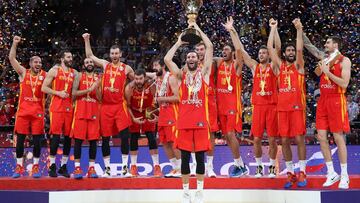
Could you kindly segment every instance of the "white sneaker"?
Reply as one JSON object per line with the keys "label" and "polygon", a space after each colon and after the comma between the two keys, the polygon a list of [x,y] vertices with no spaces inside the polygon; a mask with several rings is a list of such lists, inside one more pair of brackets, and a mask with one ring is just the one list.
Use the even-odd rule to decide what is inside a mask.
{"label": "white sneaker", "polygon": [[128,178],[132,177],[132,175],[129,171],[128,167],[127,166],[123,166],[121,174],[121,177]]}
{"label": "white sneaker", "polygon": [[271,165],[269,167],[269,172],[268,177],[271,178],[275,178],[276,176],[275,166]]}
{"label": "white sneaker", "polygon": [[180,178],[181,176],[181,174],[180,169],[174,169],[172,170],[167,174],[164,175],[164,177],[169,178]]}
{"label": "white sneaker", "polygon": [[183,193],[183,195],[181,203],[191,203],[191,197],[189,193]]}
{"label": "white sneaker", "polygon": [[204,196],[202,191],[197,191],[195,194],[194,203],[203,203],[204,202],[203,198],[204,200]]}
{"label": "white sneaker", "polygon": [[191,163],[190,168],[190,176],[195,176],[196,174],[196,170],[197,164],[195,163]]}
{"label": "white sneaker", "polygon": [[261,178],[264,174],[264,166],[263,165],[259,166],[261,165],[257,166],[255,177],[257,178]]}
{"label": "white sneaker", "polygon": [[332,185],[338,181],[340,180],[340,176],[335,172],[332,173],[327,175],[327,177],[326,181],[323,185],[323,187],[328,187]]}
{"label": "white sneaker", "polygon": [[349,187],[349,181],[350,183],[349,179],[349,176],[347,175],[341,175],[340,184],[339,182],[338,188],[341,189],[348,189]]}
{"label": "white sneaker", "polygon": [[104,175],[103,173],[102,177],[107,178],[111,178],[112,177],[111,172],[111,171],[110,167],[106,167],[104,171]]}
{"label": "white sneaker", "polygon": [[212,167],[208,167],[207,170],[207,176],[211,178],[216,178],[216,173],[214,171]]}

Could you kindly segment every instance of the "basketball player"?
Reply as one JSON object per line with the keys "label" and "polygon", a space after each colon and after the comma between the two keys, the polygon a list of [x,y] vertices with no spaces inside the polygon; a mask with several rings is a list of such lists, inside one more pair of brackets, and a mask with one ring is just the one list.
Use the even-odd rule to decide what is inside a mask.
{"label": "basketball player", "polygon": [[186,63],[188,70],[182,72],[172,60],[178,48],[184,44],[180,35],[178,40],[168,52],[164,59],[165,63],[177,79],[181,81],[180,90],[179,115],[177,122],[177,127],[178,131],[176,143],[176,147],[181,150],[181,169],[184,194],[182,202],[190,202],[191,198],[189,191],[189,184],[190,168],[189,163],[191,151],[195,151],[197,163],[196,175],[197,179],[197,191],[195,195],[195,202],[203,202],[203,190],[205,167],[204,158],[205,152],[211,148],[210,139],[210,133],[208,103],[207,93],[213,58],[213,46],[210,40],[201,30],[196,23],[190,23],[189,26],[193,27],[199,32],[203,42],[206,46],[205,61],[202,69],[199,65],[199,57],[195,51],[188,52],[186,56]]}
{"label": "basketball player", "polygon": [[[233,155],[234,159],[234,166],[229,175],[231,177],[238,177],[249,174],[249,172],[240,155],[239,148],[239,143],[236,137],[236,132],[241,133],[242,131],[242,117],[241,94],[241,87],[242,75],[241,77],[243,63],[241,54],[238,35],[235,29],[231,29],[233,21],[228,18],[226,24],[222,24],[230,34],[233,43],[237,48],[236,52],[233,46],[228,44],[223,47],[222,58],[217,60],[216,87],[217,92],[216,92],[218,112],[221,132],[225,137]],[[237,59],[234,59],[234,51]]]}
{"label": "basketball player", "polygon": [[[276,175],[275,168],[275,162],[277,151],[276,137],[278,133],[277,124],[277,113],[276,109],[277,101],[277,79],[275,71],[271,65],[268,51],[266,46],[260,46],[258,53],[258,58],[259,62],[251,58],[245,49],[240,40],[238,44],[233,45],[240,45],[240,47],[235,49],[240,49],[246,66],[247,66],[251,69],[253,77],[253,87],[251,101],[253,107],[251,133],[254,138],[254,147],[255,159],[257,164],[257,168],[255,176],[258,178],[264,176],[264,167],[262,163],[262,137],[266,128],[269,144],[269,154],[270,160],[269,173],[269,177],[273,179]],[[281,44],[278,32],[275,32],[275,43],[277,50],[281,51]],[[234,30],[231,16],[228,30]]]}
{"label": "basketball player", "polygon": [[165,65],[163,59],[155,59],[152,64],[157,76],[156,83],[156,96],[155,98],[160,107],[159,111],[158,126],[158,131],[160,142],[163,144],[163,148],[172,166],[172,170],[167,174],[165,174],[165,177],[181,177],[181,173],[180,169],[181,165],[180,155],[180,151],[174,147],[176,127],[175,125],[176,123],[178,109],[179,95],[179,87],[177,78],[168,71],[165,70]]}
{"label": "basketball player", "polygon": [[128,165],[129,143],[129,127],[131,124],[130,116],[128,112],[126,101],[124,97],[124,93],[126,81],[128,79],[132,80],[134,77],[134,71],[130,66],[123,63],[120,60],[122,53],[118,45],[113,45],[110,49],[110,56],[111,62],[99,58],[94,55],[91,49],[90,42],[90,34],[86,33],[82,35],[84,37],[86,56],[92,59],[96,65],[103,67],[104,71],[102,79],[102,103],[100,113],[100,121],[102,140],[102,150],[105,166],[104,177],[111,177],[110,160],[110,137],[119,135],[121,138],[122,166],[122,176],[128,177],[132,176],[129,172]]}
{"label": "basketball player", "polygon": [[50,130],[49,134],[51,135],[50,146],[50,160],[49,177],[57,177],[55,159],[60,140],[60,135],[64,135],[63,154],[61,162],[61,166],[58,172],[61,175],[68,178],[70,177],[66,165],[68,160],[71,147],[71,141],[70,134],[73,115],[73,111],[72,90],[74,79],[78,73],[75,69],[71,68],[73,59],[71,51],[65,50],[60,53],[61,63],[56,65],[50,69],[42,85],[42,91],[52,97],[49,108],[50,116]]}
{"label": "basketball player", "polygon": [[16,59],[16,50],[18,45],[21,40],[20,36],[14,36],[9,55],[9,60],[12,66],[19,76],[20,86],[20,92],[18,105],[18,109],[16,115],[15,128],[14,130],[17,135],[16,148],[16,162],[17,164],[12,178],[17,178],[21,176],[24,171],[23,163],[24,147],[24,142],[27,135],[32,135],[34,144],[33,152],[34,156],[32,169],[31,173],[34,178],[41,178],[41,173],[39,170],[39,160],[41,149],[41,139],[44,133],[44,108],[45,96],[43,92],[41,92],[41,86],[46,76],[46,72],[42,70],[41,58],[38,56],[32,56],[29,63],[30,69],[27,69],[20,64]]}
{"label": "basketball player", "polygon": [[[321,149],[327,166],[327,178],[323,186],[328,187],[340,180],[338,187],[341,189],[349,189],[349,178],[347,170],[347,150],[344,138],[344,132],[350,132],[345,92],[351,78],[351,62],[349,58],[341,54],[341,38],[334,36],[332,36],[327,39],[325,46],[325,53],[316,48],[304,34],[304,45],[316,58],[322,61],[316,71],[317,75],[320,76],[320,97],[317,103],[316,122],[316,126],[318,134],[317,138],[320,142]],[[341,177],[336,173],[334,169],[331,155],[327,138],[327,131],[332,132],[337,146],[341,169]]]}
{"label": "basketball player", "polygon": [[[305,95],[303,47],[302,30],[302,25],[299,18],[295,18],[293,23],[297,31],[296,46],[291,44],[287,44],[283,53],[284,61],[280,58],[273,47],[274,36],[277,28],[277,21],[270,19],[270,25],[271,29],[267,46],[271,59],[273,68],[278,70],[274,71],[278,74],[278,102],[277,106],[278,114],[278,125],[279,131],[282,141],[282,149],[286,165],[288,179],[284,186],[286,189],[291,187],[297,181],[297,187],[305,187],[307,184],[305,171],[306,167],[305,131],[305,116],[306,106]],[[300,171],[298,179],[294,173],[294,168],[292,160],[292,154],[290,146],[290,138],[295,138],[298,148],[298,152]]]}
{"label": "basketball player", "polygon": [[84,58],[84,72],[80,73],[76,78],[74,83],[72,95],[76,97],[75,104],[75,109],[71,133],[71,137],[75,139],[74,152],[75,164],[74,179],[82,179],[83,172],[80,166],[81,150],[82,142],[86,140],[89,142],[89,166],[87,176],[90,178],[98,178],[94,167],[97,149],[97,143],[96,143],[100,136],[99,109],[100,102],[101,98],[101,93],[100,84],[101,80],[98,75],[94,72],[94,68],[95,69],[93,60],[89,58]]}
{"label": "basketball player", "polygon": [[148,144],[154,167],[154,177],[162,177],[161,169],[159,163],[158,145],[157,144],[155,132],[156,127],[157,117],[152,111],[156,111],[156,109],[154,110],[154,96],[156,92],[156,87],[152,80],[148,81],[145,81],[146,73],[144,69],[137,69],[135,72],[135,76],[134,80],[127,85],[125,89],[125,96],[127,103],[129,112],[132,119],[132,124],[129,129],[131,134],[130,143],[131,175],[135,177],[139,175],[137,168],[138,140],[140,136],[144,133],[148,140]]}

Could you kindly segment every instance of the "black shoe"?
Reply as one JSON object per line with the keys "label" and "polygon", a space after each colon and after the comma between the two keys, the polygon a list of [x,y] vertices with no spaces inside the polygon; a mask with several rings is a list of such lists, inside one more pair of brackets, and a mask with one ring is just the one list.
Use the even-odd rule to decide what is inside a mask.
{"label": "black shoe", "polygon": [[48,173],[50,177],[58,177],[57,173],[56,172],[56,165],[55,164],[51,164],[51,167],[50,165]]}
{"label": "black shoe", "polygon": [[67,178],[70,178],[70,175],[67,170],[66,164],[65,164],[61,166],[58,171],[59,174]]}

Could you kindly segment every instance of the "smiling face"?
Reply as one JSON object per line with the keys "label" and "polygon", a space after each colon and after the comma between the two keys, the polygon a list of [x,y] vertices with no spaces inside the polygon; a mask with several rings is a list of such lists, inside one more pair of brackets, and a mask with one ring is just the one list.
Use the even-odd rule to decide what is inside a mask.
{"label": "smiling face", "polygon": [[153,69],[156,73],[157,76],[162,76],[164,71],[163,69],[165,68],[161,66],[159,60],[157,60],[153,62]]}
{"label": "smiling face", "polygon": [[296,59],[296,54],[295,47],[292,45],[290,45],[285,48],[284,56],[286,61],[290,63],[294,63]]}
{"label": "smiling face", "polygon": [[29,64],[32,72],[37,73],[35,74],[39,73],[42,67],[42,62],[41,58],[37,56],[34,56],[30,58],[30,60]]}
{"label": "smiling face", "polygon": [[73,57],[71,52],[65,52],[62,58],[61,57],[61,62],[64,63],[65,66],[67,67],[71,67],[73,61]]}
{"label": "smiling face", "polygon": [[120,48],[111,48],[110,51],[110,58],[112,63],[117,64],[119,61],[120,63],[120,58],[122,55],[122,51],[121,53]]}
{"label": "smiling face", "polygon": [[228,45],[225,45],[223,48],[222,52],[222,56],[224,61],[228,61],[232,60],[233,56],[233,52],[232,48]]}
{"label": "smiling face", "polygon": [[90,58],[85,58],[84,61],[84,67],[86,72],[90,72],[89,73],[94,71],[94,61]]}
{"label": "smiling face", "polygon": [[203,61],[205,56],[206,48],[204,44],[200,44],[195,47],[195,52],[198,54],[200,62],[201,61]]}
{"label": "smiling face", "polygon": [[267,63],[269,59],[269,54],[267,49],[263,48],[261,48],[258,53],[258,58],[260,63]]}
{"label": "smiling face", "polygon": [[192,71],[196,70],[198,66],[199,58],[197,54],[195,53],[197,52],[189,52],[186,57],[186,63],[189,70]]}

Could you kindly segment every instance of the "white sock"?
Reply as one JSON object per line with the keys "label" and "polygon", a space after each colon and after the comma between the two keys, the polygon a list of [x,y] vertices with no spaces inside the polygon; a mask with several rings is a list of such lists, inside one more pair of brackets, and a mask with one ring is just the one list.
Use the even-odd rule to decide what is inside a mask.
{"label": "white sock", "polygon": [[55,164],[55,157],[50,157],[50,165]]}
{"label": "white sock", "polygon": [[285,162],[287,170],[289,171],[287,172],[292,172],[290,173],[294,174],[294,169],[293,162],[291,161],[287,161],[289,162]]}
{"label": "white sock", "polygon": [[213,168],[213,158],[215,157],[211,156],[207,156],[207,165],[209,168]]}
{"label": "white sock", "polygon": [[18,165],[23,166],[23,158],[16,158],[16,161]]}
{"label": "white sock", "polygon": [[256,162],[258,166],[262,166],[262,157],[257,158],[255,157]]}
{"label": "white sock", "polygon": [[173,158],[169,160],[173,169],[176,169],[176,162],[177,162],[176,158]]}
{"label": "white sock", "polygon": [[276,160],[274,159],[270,159],[270,164],[271,166],[275,166],[276,162]]}
{"label": "white sock", "polygon": [[75,162],[75,168],[78,167],[80,167],[80,162]]}
{"label": "white sock", "polygon": [[346,175],[347,177],[348,173],[347,168],[347,163],[343,164],[340,164],[341,168],[341,175]]}
{"label": "white sock", "polygon": [[90,161],[89,163],[89,167],[94,167],[95,166],[95,162],[94,161]]}
{"label": "white sock", "polygon": [[183,184],[183,187],[184,193],[189,194],[189,183],[185,184]]}
{"label": "white sock", "polygon": [[300,170],[301,171],[305,173],[306,173],[306,160],[299,160],[299,164]]}
{"label": "white sock", "polygon": [[159,165],[159,154],[155,154],[151,155],[153,163],[154,166]]}
{"label": "white sock", "polygon": [[128,154],[123,154],[122,157],[122,165],[123,167],[128,165]]}
{"label": "white sock", "polygon": [[61,166],[62,166],[66,164],[67,164],[68,160],[68,156],[62,156],[61,162]]}
{"label": "white sock", "polygon": [[330,174],[334,173],[335,172],[334,169],[333,162],[331,161],[327,162],[326,163],[327,169],[327,173]]}
{"label": "white sock", "polygon": [[[137,163],[137,155],[130,155],[131,161],[131,165],[136,165]],[[124,159],[124,158],[123,157],[123,159]]]}
{"label": "white sock", "polygon": [[192,161],[192,163],[196,164],[196,158],[195,153],[191,153]]}
{"label": "white sock", "polygon": [[39,164],[39,158],[35,158],[34,156],[33,162],[34,166],[36,164]]}
{"label": "white sock", "polygon": [[204,181],[197,180],[197,191],[202,191],[203,190],[204,182]]}
{"label": "white sock", "polygon": [[104,158],[104,161],[105,167],[110,167],[110,157],[106,157],[108,158]]}
{"label": "white sock", "polygon": [[234,159],[234,162],[236,166],[240,167],[244,167],[244,164],[242,159],[241,156],[237,159]]}
{"label": "white sock", "polygon": [[181,169],[181,159],[177,159],[176,162],[176,168],[174,169],[179,170]]}

